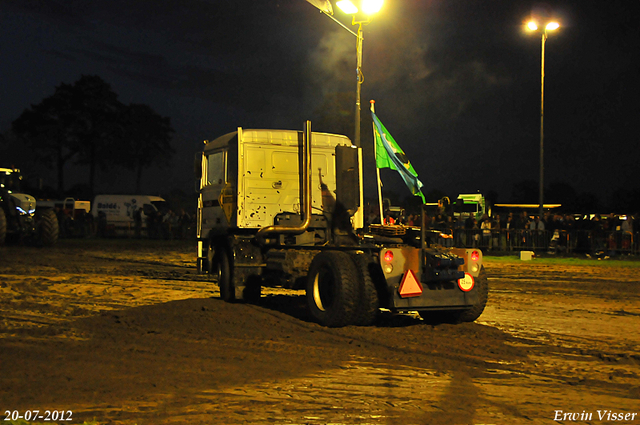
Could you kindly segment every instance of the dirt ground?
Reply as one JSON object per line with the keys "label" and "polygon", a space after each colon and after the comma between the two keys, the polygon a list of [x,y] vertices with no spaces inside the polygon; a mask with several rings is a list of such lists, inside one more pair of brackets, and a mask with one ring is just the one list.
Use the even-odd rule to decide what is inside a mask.
{"label": "dirt ground", "polygon": [[375,327],[322,328],[308,317],[303,293],[266,290],[259,304],[230,304],[220,301],[217,285],[195,272],[195,244],[182,242],[114,240],[64,240],[55,248],[0,247],[0,413],[55,410],[73,413],[71,423],[94,421],[100,424],[539,424],[552,423],[640,423],[640,267],[612,267],[605,261],[594,266],[485,259],[491,292],[487,309],[476,323],[457,325],[428,325],[415,316],[384,315]]}

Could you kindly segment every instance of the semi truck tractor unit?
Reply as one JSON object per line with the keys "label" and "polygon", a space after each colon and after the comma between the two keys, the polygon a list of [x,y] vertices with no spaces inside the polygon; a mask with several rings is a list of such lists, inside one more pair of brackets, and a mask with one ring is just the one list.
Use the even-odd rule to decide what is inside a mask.
{"label": "semi truck tractor unit", "polygon": [[308,120],[303,131],[238,128],[233,132],[204,143],[204,149],[196,155],[195,167],[198,196],[197,235],[197,263],[199,273],[209,273],[219,286],[221,298],[228,302],[260,298],[262,287],[281,287],[291,289],[304,289],[311,314],[316,321],[325,326],[373,325],[382,308],[394,312],[418,312],[421,316],[449,321],[473,321],[481,315],[487,301],[488,287],[482,263],[482,252],[474,249],[445,249],[430,242],[438,238],[423,226],[377,225],[363,226],[362,153],[346,136],[313,132]]}
{"label": "semi truck tractor unit", "polygon": [[50,208],[36,208],[36,201],[34,197],[21,192],[21,186],[22,176],[19,169],[12,168],[0,168],[0,246],[7,241],[24,242],[47,246],[53,245],[58,241],[59,229],[58,222],[55,212]]}

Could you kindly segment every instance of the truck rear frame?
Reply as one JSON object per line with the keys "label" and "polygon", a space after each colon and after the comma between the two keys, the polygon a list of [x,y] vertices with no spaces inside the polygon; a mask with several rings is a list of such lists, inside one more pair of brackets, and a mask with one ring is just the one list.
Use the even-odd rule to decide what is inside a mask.
{"label": "truck rear frame", "polygon": [[[263,286],[277,286],[292,289],[305,289],[310,311],[315,320],[326,326],[367,325],[374,323],[381,308],[397,312],[417,311],[424,317],[434,317],[454,321],[473,321],[481,314],[487,301],[488,287],[482,264],[482,253],[475,249],[445,249],[429,242],[436,237],[422,226],[415,227],[371,225],[365,233],[363,227],[361,150],[354,148],[345,136],[311,132],[309,121],[304,131],[272,130],[238,130],[206,143],[195,162],[197,189],[199,193],[197,225],[198,245],[198,272],[211,274],[217,281],[222,299],[228,301],[257,299]],[[316,179],[311,169],[320,169]]]}

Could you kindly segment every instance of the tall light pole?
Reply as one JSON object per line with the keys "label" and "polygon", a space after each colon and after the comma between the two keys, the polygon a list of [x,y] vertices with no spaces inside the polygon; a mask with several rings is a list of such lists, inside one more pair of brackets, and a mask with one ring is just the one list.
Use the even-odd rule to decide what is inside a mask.
{"label": "tall light pole", "polygon": [[[363,33],[362,26],[370,22],[370,16],[378,12],[381,8],[384,0],[360,0],[360,10],[349,0],[340,0],[335,3],[344,13],[352,15],[352,25],[358,25],[357,33],[353,31],[332,16],[333,11],[329,0],[306,0],[310,3],[315,5],[322,12],[356,37],[356,74],[357,82],[356,87],[355,120],[354,143],[355,147],[361,147],[361,133],[360,129],[361,119],[361,86],[363,82],[362,63]],[[357,20],[355,15],[360,15],[360,11],[367,18],[363,20]]]}
{"label": "tall light pole", "polygon": [[[544,210],[543,206],[544,192],[544,79],[545,75],[544,71],[545,67],[545,45],[548,34],[549,31],[553,31],[559,28],[559,23],[555,22],[547,22],[544,28],[540,28],[541,36],[541,80],[540,115],[540,137],[539,182],[539,216],[542,221]],[[527,23],[527,28],[531,31],[539,31],[539,26],[537,22],[532,20]]]}

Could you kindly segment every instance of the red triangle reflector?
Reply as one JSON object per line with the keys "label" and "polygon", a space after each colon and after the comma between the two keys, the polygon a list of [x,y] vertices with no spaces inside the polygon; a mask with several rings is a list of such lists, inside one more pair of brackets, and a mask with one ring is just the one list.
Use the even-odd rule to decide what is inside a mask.
{"label": "red triangle reflector", "polygon": [[403,277],[400,286],[398,290],[400,296],[404,298],[407,297],[412,297],[419,296],[423,293],[423,289],[420,283],[417,279],[414,272],[412,270],[408,270]]}

